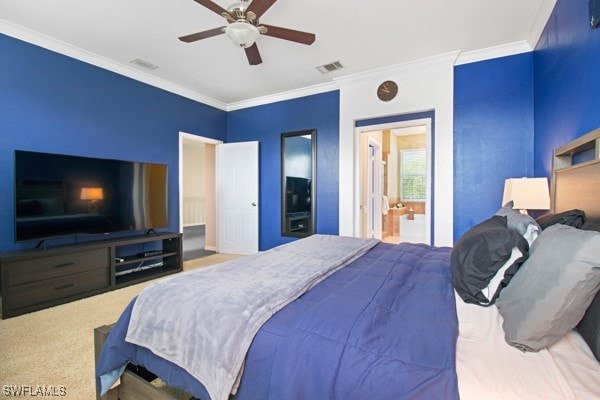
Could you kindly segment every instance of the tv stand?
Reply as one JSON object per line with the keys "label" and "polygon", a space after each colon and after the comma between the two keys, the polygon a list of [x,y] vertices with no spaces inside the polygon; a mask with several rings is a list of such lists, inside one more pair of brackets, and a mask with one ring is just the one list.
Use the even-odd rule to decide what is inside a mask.
{"label": "tv stand", "polygon": [[289,215],[286,218],[286,226],[287,232],[298,234],[308,234],[311,230],[311,219],[309,214],[303,213],[297,213],[299,214]]}
{"label": "tv stand", "polygon": [[151,229],[146,230],[145,236],[150,236],[151,233],[153,233],[157,236],[160,236],[160,233],[156,232],[155,230],[151,228]]}
{"label": "tv stand", "polygon": [[181,271],[183,259],[181,233],[161,233],[156,236],[141,235],[109,240],[102,240],[43,249],[37,249],[0,253],[0,275],[2,302],[2,319],[7,318],[80,299]]}

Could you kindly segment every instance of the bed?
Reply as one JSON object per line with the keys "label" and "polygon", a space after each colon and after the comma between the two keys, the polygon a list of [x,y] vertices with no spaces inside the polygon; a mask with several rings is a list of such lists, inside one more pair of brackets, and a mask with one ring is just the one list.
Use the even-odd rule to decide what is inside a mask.
{"label": "bed", "polygon": [[[244,310],[247,300],[238,298],[239,288],[229,296],[243,303],[241,314],[253,328],[238,332],[236,323],[231,328],[242,356],[220,343],[215,349],[205,349],[189,336],[191,331],[218,331],[231,317],[213,309],[213,318],[201,317],[201,322],[191,322],[193,310],[179,316],[161,317],[166,313],[151,312],[165,293],[135,298],[115,325],[97,329],[97,351],[102,347],[97,364],[97,386],[103,398],[140,399],[176,399],[146,382],[157,378],[200,399],[251,399],[366,398],[389,399],[412,398],[469,399],[600,399],[600,363],[592,352],[594,323],[600,314],[597,297],[600,279],[595,232],[582,232],[592,249],[591,274],[576,289],[587,295],[579,309],[585,316],[576,329],[572,329],[582,316],[557,341],[539,348],[531,341],[509,338],[510,324],[524,315],[512,310],[511,293],[535,294],[535,290],[511,289],[530,284],[522,277],[536,268],[522,267],[542,258],[545,239],[555,231],[571,229],[561,223],[544,230],[530,247],[533,252],[529,257],[510,257],[511,266],[503,271],[500,295],[488,297],[498,302],[485,307],[465,302],[453,279],[453,261],[458,250],[417,244],[392,245],[351,238],[339,245],[341,255],[301,250],[303,244],[282,246],[292,254],[280,255],[278,247],[265,258],[287,257],[299,264],[304,253],[313,253],[315,259],[330,258],[335,260],[334,266],[307,277],[285,297],[275,290],[273,303],[256,305],[260,312]],[[590,221],[599,218],[600,174],[597,145],[600,135],[598,130],[556,150],[553,183],[553,213],[558,216],[575,208],[585,211]],[[325,249],[336,247],[338,238],[319,235],[298,241],[312,248],[320,241]],[[592,160],[572,166],[572,155],[592,148],[596,149]],[[213,377],[203,378],[224,368],[227,372],[224,385],[214,384]],[[243,261],[258,271],[265,260],[264,254]],[[215,274],[236,265],[219,265],[197,274]],[[194,351],[173,349],[183,342],[193,343]],[[223,367],[218,356],[222,347],[224,359],[234,360],[229,367]],[[212,291],[211,287],[203,287],[194,296],[204,305],[201,293]],[[182,283],[186,293],[196,289],[197,282]],[[182,299],[174,299],[164,307],[171,312]],[[161,335],[172,338],[181,335],[179,340],[159,341]],[[171,277],[164,286],[174,285],[179,278]],[[136,323],[155,313],[140,327]],[[286,281],[276,281],[273,286],[279,288]],[[295,274],[293,268],[281,275]],[[520,262],[518,271],[509,269]],[[145,301],[151,308],[140,308]],[[515,336],[524,335],[519,328]],[[541,312],[527,318],[538,318]],[[263,273],[274,274],[268,268]]]}

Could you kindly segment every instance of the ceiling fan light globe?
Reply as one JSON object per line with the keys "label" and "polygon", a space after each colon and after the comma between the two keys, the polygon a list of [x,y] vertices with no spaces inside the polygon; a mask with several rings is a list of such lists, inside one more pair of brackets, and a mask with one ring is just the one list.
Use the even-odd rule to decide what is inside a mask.
{"label": "ceiling fan light globe", "polygon": [[247,48],[253,45],[260,34],[259,30],[255,26],[251,24],[246,22],[242,22],[238,21],[230,24],[226,27],[225,31],[230,40],[238,47]]}

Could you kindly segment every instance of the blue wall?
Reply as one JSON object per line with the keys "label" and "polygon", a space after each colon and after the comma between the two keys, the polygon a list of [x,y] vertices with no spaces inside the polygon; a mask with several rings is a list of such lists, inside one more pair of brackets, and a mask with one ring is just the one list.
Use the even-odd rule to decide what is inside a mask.
{"label": "blue wall", "polygon": [[316,232],[326,234],[337,234],[339,230],[338,192],[339,182],[339,91],[325,93],[228,112],[227,117],[227,142],[259,141],[260,163],[260,229],[259,238],[261,251],[294,239],[281,236],[281,133],[312,129],[316,129],[317,144],[316,191]]}
{"label": "blue wall", "polygon": [[458,240],[464,232],[474,225],[490,217],[500,208],[505,178],[515,177],[532,177],[534,172],[533,146],[534,142],[534,97],[533,58],[532,53],[518,55],[463,65],[455,67],[454,106],[454,241]]}
{"label": "blue wall", "polygon": [[17,149],[169,164],[169,230],[178,231],[179,212],[178,201],[178,131],[184,131],[224,140],[226,131],[226,112],[173,94],[105,70],[0,34],[0,52],[3,56],[0,66],[0,188],[0,250],[31,247],[31,244],[15,245],[13,227],[13,151]]}
{"label": "blue wall", "polygon": [[550,177],[552,165],[552,150],[588,132],[600,127],[600,29],[590,29],[588,5],[587,1],[558,0],[554,10],[538,43],[534,54],[535,88],[535,175]]}
{"label": "blue wall", "polygon": [[[186,131],[227,141],[259,140],[261,153],[260,248],[265,249],[291,240],[280,236],[280,135],[284,132],[317,128],[317,232],[338,233],[338,162],[339,92],[335,91],[226,113],[222,111],[0,34],[0,54],[6,55],[0,65],[0,187],[4,188],[0,196],[0,250],[19,248],[13,244],[13,149],[21,149],[163,163],[169,164],[171,230],[177,230],[178,212],[178,131]],[[551,150],[600,126],[600,29],[589,29],[587,1],[559,0],[534,53],[520,55],[457,66],[455,70],[454,160],[454,236],[456,240],[470,227],[488,217],[499,207],[504,179],[510,176],[550,176]]]}

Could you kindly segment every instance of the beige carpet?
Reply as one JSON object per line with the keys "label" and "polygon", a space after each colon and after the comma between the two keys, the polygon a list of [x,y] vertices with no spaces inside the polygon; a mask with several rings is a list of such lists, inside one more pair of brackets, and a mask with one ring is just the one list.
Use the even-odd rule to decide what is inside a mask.
{"label": "beige carpet", "polygon": [[[8,398],[5,385],[27,385],[35,388],[42,385],[49,386],[64,387],[67,395],[59,398],[78,400],[95,399],[93,328],[114,322],[132,298],[152,281],[143,283],[47,309],[0,321],[0,390],[0,398]],[[200,259],[184,262],[184,270],[190,270],[222,262],[237,257],[236,255],[217,254]],[[40,398],[40,396],[20,396],[16,398]]]}

